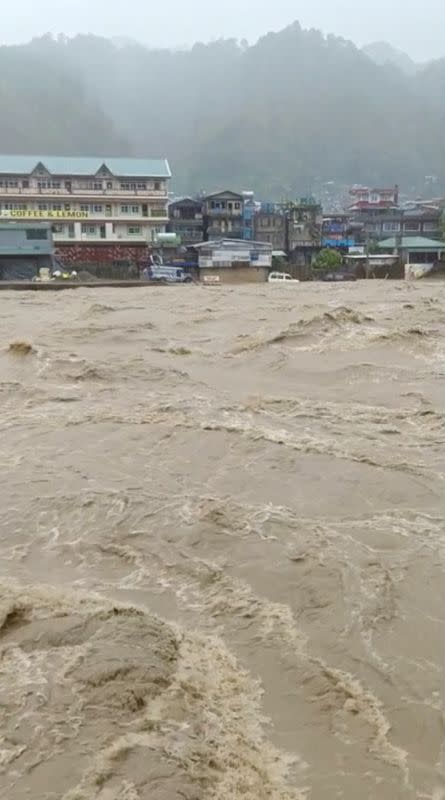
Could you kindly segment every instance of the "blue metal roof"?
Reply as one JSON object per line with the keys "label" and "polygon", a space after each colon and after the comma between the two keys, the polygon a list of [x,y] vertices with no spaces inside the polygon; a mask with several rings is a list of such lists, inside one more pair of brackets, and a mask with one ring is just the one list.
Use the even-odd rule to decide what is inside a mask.
{"label": "blue metal roof", "polygon": [[18,175],[23,174],[31,174],[40,163],[51,175],[95,176],[104,165],[113,175],[121,177],[138,177],[171,178],[171,172],[167,159],[106,158],[102,157],[92,157],[21,155],[6,155],[0,154],[0,174]]}

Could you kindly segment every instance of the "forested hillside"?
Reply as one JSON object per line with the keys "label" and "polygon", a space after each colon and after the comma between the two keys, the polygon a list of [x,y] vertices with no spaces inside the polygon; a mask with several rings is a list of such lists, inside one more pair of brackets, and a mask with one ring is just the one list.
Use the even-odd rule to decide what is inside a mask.
{"label": "forested hillside", "polygon": [[7,152],[35,152],[167,156],[171,163],[177,192],[230,186],[255,189],[260,195],[281,198],[315,189],[325,181],[386,183],[399,182],[407,188],[422,187],[425,175],[437,175],[445,183],[445,102],[443,90],[445,62],[438,62],[410,76],[391,64],[379,65],[349,42],[314,31],[303,31],[297,22],[279,33],[266,35],[253,46],[231,40],[196,45],[187,51],[151,50],[130,42],[112,42],[92,36],[53,40],[47,36],[20,47],[0,47],[0,150]]}

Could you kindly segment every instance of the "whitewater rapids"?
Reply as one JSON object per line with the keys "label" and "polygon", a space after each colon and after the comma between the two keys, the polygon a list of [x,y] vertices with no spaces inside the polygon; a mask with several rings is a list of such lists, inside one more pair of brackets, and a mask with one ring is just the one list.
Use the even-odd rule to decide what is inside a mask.
{"label": "whitewater rapids", "polygon": [[10,800],[423,800],[442,797],[445,516],[444,512],[445,284],[432,281],[414,283],[371,281],[356,284],[228,287],[181,286],[152,289],[83,289],[53,293],[1,292],[0,331],[0,765],[0,797]]}

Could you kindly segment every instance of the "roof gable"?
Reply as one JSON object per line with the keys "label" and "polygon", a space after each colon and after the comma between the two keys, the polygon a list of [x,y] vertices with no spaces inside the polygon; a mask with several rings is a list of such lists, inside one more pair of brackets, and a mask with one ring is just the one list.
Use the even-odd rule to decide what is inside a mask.
{"label": "roof gable", "polygon": [[243,196],[230,190],[226,190],[210,194],[206,196],[206,200],[221,198],[226,199],[232,199],[241,201],[243,200]]}

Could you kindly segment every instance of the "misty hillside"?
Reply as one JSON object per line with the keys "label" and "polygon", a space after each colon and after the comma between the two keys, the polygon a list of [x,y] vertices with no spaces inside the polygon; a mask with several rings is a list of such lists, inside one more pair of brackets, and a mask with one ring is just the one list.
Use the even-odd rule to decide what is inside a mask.
{"label": "misty hillside", "polygon": [[362,48],[362,51],[378,65],[392,65],[396,67],[407,76],[411,76],[415,75],[418,69],[418,65],[405,53],[386,42],[374,42]]}
{"label": "misty hillside", "polygon": [[89,97],[85,82],[74,69],[60,58],[55,70],[51,55],[53,47],[50,39],[37,48],[32,46],[0,47],[0,151],[8,153],[26,153],[30,152],[81,155],[87,153],[93,145],[106,155],[110,155],[126,145],[95,96]]}
{"label": "misty hillside", "polygon": [[407,188],[421,186],[425,175],[437,174],[445,183],[445,140],[443,136],[445,113],[441,61],[410,77],[392,65],[378,65],[348,41],[301,29],[297,22],[279,33],[269,34],[250,47],[232,40],[223,40],[181,51],[152,50],[125,40],[117,43],[91,36],[53,40],[47,36],[20,47],[0,47],[0,114],[0,150],[5,152],[114,153],[169,158],[175,178],[173,187],[179,192],[230,186],[255,189],[260,195],[278,199],[315,190],[323,181],[386,183],[399,182]]}
{"label": "misty hillside", "polygon": [[431,102],[440,113],[445,107],[445,58],[431,62],[417,75],[417,91],[423,94],[427,94]]}

